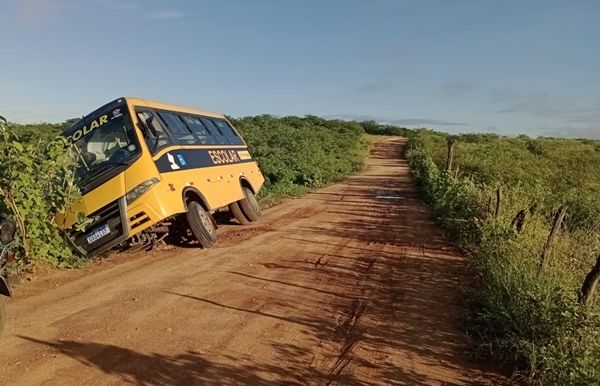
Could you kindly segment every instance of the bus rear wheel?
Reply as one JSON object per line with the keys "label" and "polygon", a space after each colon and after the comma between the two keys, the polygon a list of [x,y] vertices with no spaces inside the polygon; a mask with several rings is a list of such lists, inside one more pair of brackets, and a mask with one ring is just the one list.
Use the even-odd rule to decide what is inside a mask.
{"label": "bus rear wheel", "polygon": [[238,202],[231,202],[233,203],[229,204],[229,209],[234,218],[238,221],[240,225],[245,225],[250,224],[250,220],[246,217],[242,211]]}
{"label": "bus rear wheel", "polygon": [[188,202],[188,209],[186,215],[187,221],[193,235],[199,242],[203,248],[207,248],[215,244],[217,239],[216,226],[209,212],[205,210],[199,202],[195,201]]}
{"label": "bus rear wheel", "polygon": [[248,188],[244,186],[242,189],[244,194],[244,198],[238,202],[241,209],[246,218],[251,222],[258,220],[262,213],[258,202],[253,192]]}
{"label": "bus rear wheel", "polygon": [[6,311],[3,299],[0,298],[0,336],[2,335],[6,322]]}

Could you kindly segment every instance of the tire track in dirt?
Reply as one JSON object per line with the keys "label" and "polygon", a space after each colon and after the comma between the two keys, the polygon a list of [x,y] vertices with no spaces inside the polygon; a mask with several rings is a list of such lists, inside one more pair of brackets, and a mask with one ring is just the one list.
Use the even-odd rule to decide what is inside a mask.
{"label": "tire track in dirt", "polygon": [[8,302],[9,324],[0,344],[0,384],[23,385],[52,385],[75,384],[104,385],[138,384],[151,385],[432,385],[507,384],[506,378],[468,361],[465,351],[469,343],[461,328],[460,284],[468,277],[464,258],[451,246],[430,219],[427,207],[421,202],[402,156],[405,141],[397,138],[378,142],[369,156],[368,170],[339,184],[284,202],[266,211],[261,221],[248,227],[224,225],[219,228],[220,243],[210,250],[180,249],[129,256],[115,256],[102,265],[71,272],[52,273],[42,281],[26,282],[16,290],[16,299]]}

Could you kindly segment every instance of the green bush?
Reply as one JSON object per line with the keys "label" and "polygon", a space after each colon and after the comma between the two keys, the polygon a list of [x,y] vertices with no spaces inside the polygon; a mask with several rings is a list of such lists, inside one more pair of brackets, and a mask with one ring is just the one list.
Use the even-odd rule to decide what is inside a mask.
{"label": "green bush", "polygon": [[[550,139],[511,138],[472,134],[458,137],[455,147],[455,170],[449,173],[440,169],[445,165],[447,135],[428,131],[420,131],[411,138],[407,154],[412,172],[422,188],[436,218],[448,231],[455,241],[473,257],[472,264],[477,275],[467,295],[470,312],[467,328],[479,343],[479,351],[515,365],[534,379],[553,384],[578,385],[597,384],[600,377],[600,302],[587,309],[577,302],[578,291],[600,248],[599,214],[600,177],[600,155],[594,142]],[[568,215],[550,254],[548,266],[539,273],[538,259],[549,232],[554,212],[561,203],[567,203]],[[519,234],[511,224],[514,215],[522,209],[527,209],[526,227]],[[494,193],[498,187],[503,193],[502,211],[496,219]]]}
{"label": "green bush", "polygon": [[49,140],[40,140],[23,143],[11,130],[3,118],[0,122],[0,192],[0,213],[14,220],[17,225],[19,256],[22,263],[38,260],[43,260],[56,264],[67,264],[72,261],[72,254],[62,238],[54,221],[54,213],[62,211],[79,196],[79,192],[74,182],[73,170],[74,162],[64,138],[56,138]]}
{"label": "green bush", "polygon": [[77,122],[78,118],[73,118],[61,123],[43,123],[27,124],[7,123],[9,131],[18,137],[22,143],[34,142],[41,140],[46,142],[52,140],[73,124]]}
{"label": "green bush", "polygon": [[372,120],[367,121],[362,121],[358,123],[363,129],[366,133],[373,135],[399,136],[410,137],[414,132],[413,130],[402,127],[392,125],[388,125],[380,124]]}
{"label": "green bush", "polygon": [[257,160],[266,179],[261,195],[265,197],[279,197],[304,191],[308,188],[314,188],[338,181],[348,175],[361,169],[368,150],[368,144],[364,137],[362,127],[355,122],[331,121],[312,116],[275,118],[269,114],[238,119],[233,122],[248,144],[252,154]]}

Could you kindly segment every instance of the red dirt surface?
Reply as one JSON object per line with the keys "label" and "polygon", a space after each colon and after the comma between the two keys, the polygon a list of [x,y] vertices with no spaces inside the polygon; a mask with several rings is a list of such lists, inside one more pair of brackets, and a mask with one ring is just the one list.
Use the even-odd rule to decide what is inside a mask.
{"label": "red dirt surface", "polygon": [[464,257],[447,242],[442,233],[431,221],[430,215],[410,177],[406,161],[402,157],[405,140],[389,139],[376,144],[369,158],[367,171],[346,181],[270,208],[256,225],[245,227],[233,225],[220,226],[220,243],[212,249],[175,249],[135,255],[120,255],[81,270],[51,273],[46,277],[24,283],[16,289],[16,298],[7,303],[9,318],[4,337],[0,340],[0,385],[265,385],[487,385],[508,384],[507,378],[469,362],[466,352],[469,342],[461,327],[460,285],[469,278]]}

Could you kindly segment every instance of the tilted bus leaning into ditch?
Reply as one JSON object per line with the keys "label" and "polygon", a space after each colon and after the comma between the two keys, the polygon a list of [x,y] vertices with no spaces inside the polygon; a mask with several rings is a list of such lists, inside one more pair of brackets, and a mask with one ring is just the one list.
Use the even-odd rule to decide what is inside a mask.
{"label": "tilted bus leaning into ditch", "polygon": [[[223,115],[135,98],[119,98],[88,115],[63,133],[72,143],[79,162],[76,173],[83,198],[64,216],[57,216],[58,223],[66,230],[67,238],[75,249],[83,255],[96,255],[116,246],[144,245],[171,232],[190,233],[204,248],[216,243],[216,224],[211,213],[228,208],[241,225],[254,221],[260,216],[260,209],[255,197],[264,182],[262,174],[241,137]],[[84,232],[74,229],[77,213],[83,213],[90,219]]]}

